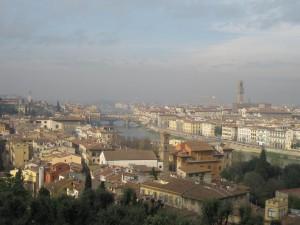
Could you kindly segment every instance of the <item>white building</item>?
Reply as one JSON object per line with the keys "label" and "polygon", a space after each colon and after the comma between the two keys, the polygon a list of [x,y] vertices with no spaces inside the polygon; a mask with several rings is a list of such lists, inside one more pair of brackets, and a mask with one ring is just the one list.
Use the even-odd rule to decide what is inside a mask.
{"label": "white building", "polygon": [[249,127],[242,126],[244,127],[238,127],[238,130],[237,141],[245,143],[251,143],[251,128]]}
{"label": "white building", "polygon": [[150,167],[157,167],[158,165],[158,161],[157,157],[153,151],[147,150],[121,150],[117,151],[103,151],[100,155],[100,165],[119,166],[123,167],[127,167],[131,165],[144,165]]}
{"label": "white building", "polygon": [[267,142],[269,135],[269,130],[265,128],[261,127],[258,127],[256,131],[256,141],[257,145],[264,146],[268,145],[267,144]]}
{"label": "white building", "polygon": [[222,125],[222,139],[226,140],[230,140],[235,141],[237,140],[237,126],[224,125],[223,127]]}

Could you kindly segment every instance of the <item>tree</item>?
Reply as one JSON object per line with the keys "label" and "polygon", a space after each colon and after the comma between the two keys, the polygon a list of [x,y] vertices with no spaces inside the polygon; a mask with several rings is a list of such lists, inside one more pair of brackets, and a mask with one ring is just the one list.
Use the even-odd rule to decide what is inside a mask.
{"label": "tree", "polygon": [[214,133],[216,137],[218,137],[222,136],[222,126],[215,126]]}
{"label": "tree", "polygon": [[59,103],[59,101],[57,101],[56,111],[59,112],[61,111],[61,107]]}
{"label": "tree", "polygon": [[121,205],[126,205],[124,206],[132,205],[136,205],[137,199],[136,193],[134,189],[130,188],[126,188],[124,191],[120,201],[121,203]]}
{"label": "tree", "polygon": [[91,175],[90,174],[86,174],[85,186],[84,190],[91,189],[92,187],[92,182]]}
{"label": "tree", "polygon": [[239,225],[263,225],[263,218],[260,216],[258,216],[252,215],[252,211],[251,206],[245,205],[244,205],[239,208],[240,219],[241,218]]}
{"label": "tree", "polygon": [[270,225],[282,225],[281,221],[277,220],[272,220],[270,223]]}
{"label": "tree", "polygon": [[231,213],[232,213],[233,207],[232,202],[223,200],[223,201],[215,199],[208,199],[203,201],[202,206],[202,213],[201,224],[206,225],[216,225],[220,224],[220,225],[224,224],[226,225],[228,222],[228,218]]}
{"label": "tree", "polygon": [[264,149],[262,149],[259,160],[258,161],[256,164],[255,171],[256,172],[259,174],[266,180],[268,179],[268,172],[270,165],[267,161],[266,158],[266,153]]}
{"label": "tree", "polygon": [[19,195],[21,195],[23,197],[28,196],[29,193],[28,193],[24,187],[24,178],[22,173],[22,169],[20,168],[19,168],[15,176],[13,187],[13,190],[14,194]]}
{"label": "tree", "polygon": [[2,159],[3,155],[1,151],[0,152],[0,172],[3,172],[5,169],[3,162],[3,157]]}
{"label": "tree", "polygon": [[26,103],[25,108],[25,115],[28,115],[28,105]]}
{"label": "tree", "polygon": [[287,189],[288,188],[295,188],[300,187],[300,179],[295,179],[299,177],[300,177],[300,165],[298,164],[291,164],[289,165],[288,165],[283,169],[281,178],[284,183]]}
{"label": "tree", "polygon": [[50,192],[47,188],[43,187],[42,186],[38,192],[38,197],[40,198],[41,197],[45,197],[49,198],[50,196]]}
{"label": "tree", "polygon": [[152,167],[151,174],[152,176],[153,174],[154,179],[157,180],[157,172],[154,167]]}

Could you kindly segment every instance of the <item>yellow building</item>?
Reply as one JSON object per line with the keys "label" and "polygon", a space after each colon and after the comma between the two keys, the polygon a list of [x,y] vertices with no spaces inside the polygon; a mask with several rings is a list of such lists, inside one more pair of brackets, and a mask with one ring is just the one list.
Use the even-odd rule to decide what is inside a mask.
{"label": "yellow building", "polygon": [[183,123],[183,132],[190,133],[195,133],[197,134],[202,133],[202,123],[203,123],[202,121],[190,120],[184,120]]}
{"label": "yellow building", "polygon": [[246,187],[238,186],[232,184],[224,183],[219,182],[218,185],[207,184],[201,183],[195,183],[194,181],[182,179],[176,179],[174,178],[164,182],[153,182],[147,181],[141,184],[140,189],[141,196],[148,198],[152,198],[156,200],[160,200],[163,204],[180,209],[185,209],[199,213],[200,213],[201,209],[202,202],[206,199],[246,200],[249,199],[249,191]]}
{"label": "yellow building", "polygon": [[[36,194],[38,188],[39,180],[39,171],[38,167],[35,167],[33,168],[22,170],[22,174],[24,181],[25,185],[24,185],[27,191],[28,191],[34,195]],[[18,169],[16,169],[10,171],[10,174],[15,177],[15,176],[18,171]]]}
{"label": "yellow building", "polygon": [[82,159],[81,158],[79,155],[71,154],[61,154],[63,155],[59,155],[52,158],[52,160],[51,160],[53,165],[59,163],[68,163],[68,164],[72,163],[81,164]]}
{"label": "yellow building", "polygon": [[0,122],[0,133],[8,133],[11,131],[9,130],[10,126],[8,124]]}
{"label": "yellow building", "polygon": [[74,188],[76,186],[82,186],[82,182],[80,181],[76,181],[72,178],[65,178],[67,179],[63,179],[53,182],[50,183],[45,186],[50,192],[52,197],[56,197],[65,194],[67,194],[68,190],[70,190]]}
{"label": "yellow building", "polygon": [[30,159],[30,154],[29,156],[30,150],[30,145],[26,143],[22,143],[22,142],[20,143],[15,143],[11,145],[10,150],[10,158],[12,165],[16,168],[18,168],[24,165],[24,163]]}
{"label": "yellow building", "polygon": [[268,225],[273,220],[280,220],[285,216],[288,214],[288,195],[284,193],[282,193],[276,192],[276,197],[266,200],[265,205],[265,224]]}

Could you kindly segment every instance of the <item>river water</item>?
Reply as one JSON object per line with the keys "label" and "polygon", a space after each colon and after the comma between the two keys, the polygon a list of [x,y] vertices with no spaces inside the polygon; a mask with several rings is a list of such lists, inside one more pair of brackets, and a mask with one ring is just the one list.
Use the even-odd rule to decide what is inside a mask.
{"label": "river water", "polygon": [[[126,127],[122,121],[118,121],[116,122],[115,122],[113,126],[114,126],[115,130],[120,131],[123,136],[125,137],[129,137],[134,138],[134,137],[139,138],[148,138],[151,140],[155,141],[159,141],[159,133],[146,128],[147,127],[136,127],[132,126]],[[274,165],[278,165],[278,166],[282,167],[288,164],[295,163],[299,164],[300,163],[299,159],[297,160],[290,159],[285,157],[278,154],[267,154],[267,158],[270,163]],[[259,157],[259,154],[255,153],[243,152],[238,151],[240,150],[236,150],[234,154],[234,158],[235,158],[240,154],[242,155],[243,161],[247,161],[251,159],[256,156],[257,157]]]}
{"label": "river water", "polygon": [[128,137],[135,138],[133,137],[140,138],[148,138],[152,140],[159,140],[159,133],[155,132],[144,127],[136,127],[132,126],[126,127],[122,121],[118,121],[116,122],[115,122],[113,126],[114,126],[115,130],[120,131],[124,137]]}

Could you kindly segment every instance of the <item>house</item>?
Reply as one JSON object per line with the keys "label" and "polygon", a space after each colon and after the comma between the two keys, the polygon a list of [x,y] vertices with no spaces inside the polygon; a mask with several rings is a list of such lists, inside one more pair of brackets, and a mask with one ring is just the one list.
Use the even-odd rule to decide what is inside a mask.
{"label": "house", "polygon": [[[211,175],[211,179],[214,180],[219,179],[222,168],[228,165],[231,159],[231,155],[232,149],[226,149],[226,151],[218,151],[211,147],[208,143],[201,141],[188,141],[177,144],[172,152],[170,152],[169,157],[170,170],[177,172],[178,175],[182,177],[191,177],[200,176],[206,180],[210,179],[208,173],[212,174]],[[226,154],[226,161],[225,159]]]}
{"label": "house", "polygon": [[277,190],[275,198],[267,199],[265,203],[265,223],[268,224],[273,220],[280,220],[288,214],[288,194],[282,192],[278,192]]}
{"label": "house", "polygon": [[201,209],[202,202],[206,199],[235,200],[245,200],[249,199],[249,192],[248,188],[227,183],[208,184],[200,183],[183,179],[175,178],[165,181],[157,182],[151,181],[147,181],[142,183],[140,189],[141,196],[145,198],[153,198],[156,200],[161,200],[163,204],[180,209],[185,209],[200,213]]}
{"label": "house", "polygon": [[49,168],[46,168],[44,174],[45,174],[44,177],[45,184],[55,181],[55,180],[59,180],[59,175],[67,171],[70,171],[70,165],[69,165],[65,163],[57,163],[53,165]]}
{"label": "house", "polygon": [[151,167],[157,167],[158,161],[157,157],[153,151],[147,150],[120,150],[116,151],[103,151],[100,155],[100,165],[118,166],[125,167],[132,165],[145,165]]}

